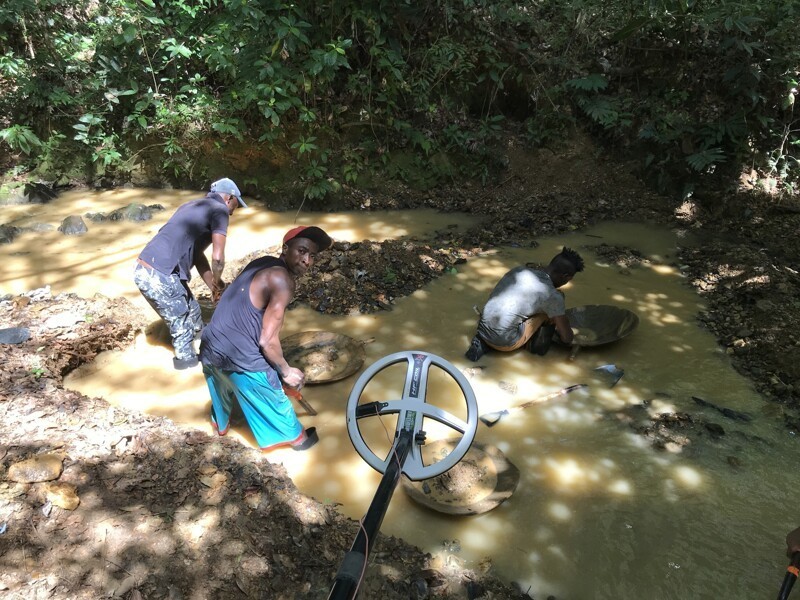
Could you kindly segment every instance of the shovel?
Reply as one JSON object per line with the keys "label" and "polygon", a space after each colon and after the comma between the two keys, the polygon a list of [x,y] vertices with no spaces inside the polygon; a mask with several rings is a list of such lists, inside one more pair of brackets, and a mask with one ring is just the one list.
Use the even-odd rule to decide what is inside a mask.
{"label": "shovel", "polygon": [[587,384],[575,384],[541,397],[529,401],[517,406],[500,411],[488,413],[482,415],[478,418],[489,427],[493,426],[503,417],[509,414],[520,411],[533,405],[542,403],[581,388],[587,387]]}
{"label": "shovel", "polygon": [[594,371],[600,372],[608,377],[609,383],[609,388],[613,388],[618,382],[624,374],[624,370],[619,368],[613,364],[606,364],[608,365],[603,365],[594,369]]}
{"label": "shovel", "polygon": [[296,388],[291,387],[283,383],[283,389],[287,396],[302,405],[309,415],[313,416],[318,414],[316,410],[305,400],[301,392]]}

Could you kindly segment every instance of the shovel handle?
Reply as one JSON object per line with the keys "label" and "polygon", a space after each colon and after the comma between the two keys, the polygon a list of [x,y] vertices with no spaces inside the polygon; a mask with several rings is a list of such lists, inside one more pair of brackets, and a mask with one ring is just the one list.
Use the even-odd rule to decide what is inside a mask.
{"label": "shovel handle", "polygon": [[302,393],[298,389],[285,384],[282,385],[285,394],[289,397],[295,400],[299,401],[303,399]]}
{"label": "shovel handle", "polygon": [[301,392],[297,389],[284,384],[282,387],[287,396],[292,399],[296,401],[306,410],[309,415],[313,416],[318,414],[316,410],[305,400]]}
{"label": "shovel handle", "polygon": [[565,395],[573,391],[588,386],[585,384],[574,384],[557,391],[513,407],[499,411],[480,415],[479,419],[489,427],[494,425],[504,416],[522,410],[531,406],[545,402],[560,396]]}

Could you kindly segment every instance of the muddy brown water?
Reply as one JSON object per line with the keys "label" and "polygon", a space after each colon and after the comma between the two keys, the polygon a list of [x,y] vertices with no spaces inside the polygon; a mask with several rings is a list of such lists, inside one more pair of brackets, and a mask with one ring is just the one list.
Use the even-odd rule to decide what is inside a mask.
{"label": "muddy brown water", "polygon": [[[481,413],[507,408],[578,382],[589,388],[506,417],[493,427],[479,426],[476,440],[499,447],[521,472],[515,495],[491,513],[466,517],[447,516],[414,504],[398,487],[381,528],[443,558],[478,570],[490,568],[538,597],[581,598],[746,598],[774,596],[784,572],[783,536],[798,520],[790,466],[791,438],[747,380],[737,374],[711,335],[696,325],[695,316],[704,306],[676,267],[676,247],[691,240],[662,227],[607,222],[582,232],[541,240],[538,248],[500,248],[477,257],[407,298],[399,299],[391,312],[351,317],[330,317],[302,308],[289,312],[284,335],[307,330],[328,330],[367,340],[365,367],[394,351],[421,350],[442,356],[459,369],[471,369],[469,379]],[[99,193],[70,193],[47,206],[2,208],[19,227],[36,222],[58,224],[68,213],[107,212],[131,202],[161,203],[168,209],[147,223],[87,223],[91,231],[82,237],[66,237],[55,231],[23,234],[15,243],[0,247],[4,267],[0,293],[16,293],[50,284],[52,291],[127,297],[153,318],[131,281],[133,262],[141,247],[181,202],[198,196],[198,192],[121,190]],[[500,276],[514,265],[549,259],[563,244],[580,250],[587,266],[565,290],[568,305],[615,304],[638,313],[640,327],[626,339],[611,345],[584,349],[571,361],[565,348],[554,348],[543,358],[523,352],[487,355],[475,365],[462,357],[476,325],[473,305],[481,305]],[[112,404],[165,416],[209,432],[209,398],[200,370],[173,372],[165,332],[153,317],[154,326],[127,351],[105,354],[70,376],[65,385],[90,396],[103,396]],[[358,374],[339,382],[306,386],[304,396],[319,414],[312,417],[297,409],[304,426],[316,426],[322,440],[309,452],[277,451],[268,457],[283,464],[301,490],[357,519],[365,513],[381,477],[358,456],[348,438],[344,411]],[[321,225],[339,240],[384,239],[425,233],[452,225],[465,229],[477,221],[472,216],[414,212],[300,215],[296,223]],[[693,442],[681,451],[659,451],[611,414],[645,402],[648,414],[683,410],[726,429],[720,439],[690,433]],[[227,251],[229,260],[277,243],[284,231],[295,224],[295,215],[248,207],[234,214]],[[652,260],[654,264],[624,269],[603,259],[591,249],[601,243],[630,246]],[[402,394],[403,368],[391,366],[366,388],[364,400],[390,400]],[[463,409],[459,389],[442,372],[433,374],[427,400],[456,412]],[[364,435],[377,452],[388,448],[393,419],[364,421]],[[751,423],[737,422],[693,403],[692,395],[753,416]],[[592,370],[603,364],[617,364],[626,374],[613,389]],[[255,442],[242,424],[230,432],[247,445]],[[448,436],[443,427],[426,427],[430,440]]]}

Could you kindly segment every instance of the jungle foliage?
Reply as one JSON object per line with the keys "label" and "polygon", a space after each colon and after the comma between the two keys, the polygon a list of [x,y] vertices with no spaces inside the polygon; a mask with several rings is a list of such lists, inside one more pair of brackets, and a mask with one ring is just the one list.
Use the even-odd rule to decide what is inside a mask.
{"label": "jungle foliage", "polygon": [[147,152],[156,152],[165,172],[178,182],[202,176],[193,172],[194,158],[209,140],[283,145],[300,167],[306,197],[320,198],[338,186],[378,172],[405,179],[422,170],[437,180],[477,174],[485,182],[504,163],[495,143],[509,131],[518,131],[531,146],[556,145],[577,125],[587,126],[612,149],[641,158],[641,172],[662,189],[688,193],[696,182],[735,180],[745,164],[770,177],[791,193],[799,175],[800,120],[794,114],[800,56],[800,0],[773,1],[673,0],[544,0],[520,3],[507,0],[374,0],[283,3],[270,0],[6,0],[0,7],[0,142],[27,161],[27,168],[52,169],[80,156],[96,175],[122,177]]}

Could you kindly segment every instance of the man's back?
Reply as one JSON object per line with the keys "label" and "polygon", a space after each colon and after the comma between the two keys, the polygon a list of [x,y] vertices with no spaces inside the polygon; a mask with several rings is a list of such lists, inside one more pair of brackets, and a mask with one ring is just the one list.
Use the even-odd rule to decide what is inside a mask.
{"label": "man's back", "polygon": [[168,274],[175,272],[180,261],[193,248],[196,241],[204,236],[209,236],[213,233],[227,234],[229,213],[225,203],[211,196],[191,201],[180,206],[172,216],[140,253],[139,257],[161,273]]}
{"label": "man's back", "polygon": [[255,307],[250,298],[250,286],[255,276],[262,270],[274,267],[286,267],[281,259],[268,256],[252,260],[228,287],[223,294],[208,325],[204,328],[200,350],[200,358],[204,362],[226,370],[257,371],[273,371],[261,353],[259,341],[264,310]]}
{"label": "man's back", "polygon": [[513,345],[520,336],[520,324],[534,314],[544,313],[549,317],[564,315],[565,305],[563,297],[555,288],[551,279],[545,272],[522,266],[511,270],[502,277],[492,292],[482,312],[478,328],[478,332],[482,338],[491,344],[499,346]]}

